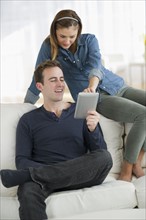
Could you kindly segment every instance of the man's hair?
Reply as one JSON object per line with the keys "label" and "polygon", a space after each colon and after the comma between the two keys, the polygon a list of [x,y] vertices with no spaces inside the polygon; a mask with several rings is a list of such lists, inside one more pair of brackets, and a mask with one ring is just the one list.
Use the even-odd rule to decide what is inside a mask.
{"label": "man's hair", "polygon": [[43,84],[44,83],[44,79],[43,72],[45,69],[54,67],[58,67],[62,70],[61,64],[56,60],[48,60],[38,65],[34,72],[34,78],[36,83],[39,82]]}

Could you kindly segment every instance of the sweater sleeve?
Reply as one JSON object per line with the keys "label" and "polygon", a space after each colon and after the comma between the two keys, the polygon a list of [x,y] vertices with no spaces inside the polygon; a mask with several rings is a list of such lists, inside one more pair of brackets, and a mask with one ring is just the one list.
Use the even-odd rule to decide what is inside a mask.
{"label": "sweater sleeve", "polygon": [[44,164],[42,164],[31,159],[34,157],[32,156],[33,152],[33,141],[31,129],[28,125],[27,120],[23,117],[22,117],[19,122],[17,127],[16,136],[16,154],[15,161],[17,169],[24,169],[30,167],[38,167]]}
{"label": "sweater sleeve", "polygon": [[86,123],[86,121],[84,124],[83,133],[86,147],[91,151],[93,151],[99,149],[106,149],[107,151],[107,146],[103,136],[103,134],[100,126],[98,122],[98,124],[95,130],[92,132],[89,131],[87,126]]}

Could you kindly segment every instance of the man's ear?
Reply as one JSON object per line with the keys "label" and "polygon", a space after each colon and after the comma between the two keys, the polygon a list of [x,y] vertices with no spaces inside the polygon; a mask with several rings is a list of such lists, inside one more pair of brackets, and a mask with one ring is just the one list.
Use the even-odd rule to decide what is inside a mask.
{"label": "man's ear", "polygon": [[38,82],[36,84],[37,89],[41,91],[42,91],[42,83]]}

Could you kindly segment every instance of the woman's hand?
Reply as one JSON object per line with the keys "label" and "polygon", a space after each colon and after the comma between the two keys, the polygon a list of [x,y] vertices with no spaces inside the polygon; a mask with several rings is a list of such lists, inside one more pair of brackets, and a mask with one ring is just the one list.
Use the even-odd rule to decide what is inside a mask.
{"label": "woman's hand", "polygon": [[100,116],[98,112],[94,111],[88,111],[87,118],[86,116],[86,121],[88,128],[90,132],[94,131],[96,127],[99,122]]}
{"label": "woman's hand", "polygon": [[94,76],[92,77],[91,77],[89,81],[89,85],[88,88],[84,89],[84,91],[82,92],[91,93],[95,93],[99,83],[99,78],[95,76]]}
{"label": "woman's hand", "polygon": [[89,93],[95,93],[96,92],[95,88],[91,87],[89,87],[83,90],[85,91],[82,92]]}

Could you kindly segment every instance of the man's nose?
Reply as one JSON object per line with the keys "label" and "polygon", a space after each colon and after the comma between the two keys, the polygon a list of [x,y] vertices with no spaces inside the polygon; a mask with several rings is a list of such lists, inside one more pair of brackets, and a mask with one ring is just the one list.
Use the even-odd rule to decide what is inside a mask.
{"label": "man's nose", "polygon": [[63,84],[64,83],[60,80],[58,80],[57,83],[57,85],[62,86]]}

